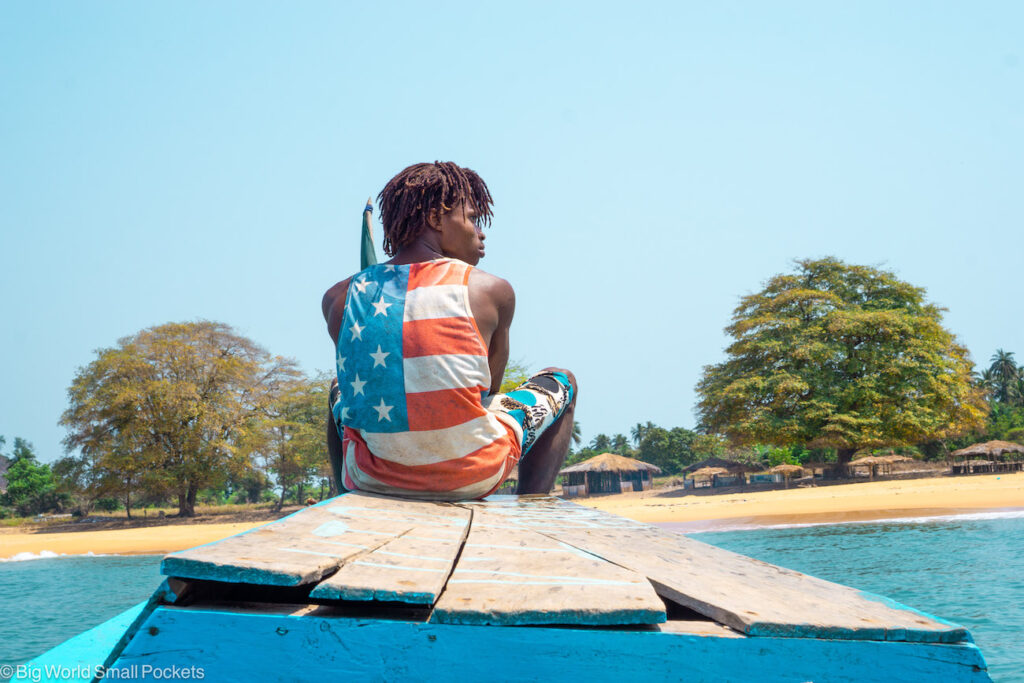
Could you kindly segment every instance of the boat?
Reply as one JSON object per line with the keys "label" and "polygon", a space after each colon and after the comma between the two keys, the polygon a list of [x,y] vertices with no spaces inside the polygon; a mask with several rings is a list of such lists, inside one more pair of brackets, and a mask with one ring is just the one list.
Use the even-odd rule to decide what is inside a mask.
{"label": "boat", "polygon": [[495,496],[479,501],[449,503],[414,501],[354,492],[340,495],[253,530],[166,556],[160,566],[165,579],[150,599],[26,663],[16,680],[200,679],[209,681],[294,680],[420,680],[437,677],[471,680],[533,681],[546,679],[732,681],[989,681],[985,660],[966,628],[882,597],[739,555],[662,529],[549,496]]}

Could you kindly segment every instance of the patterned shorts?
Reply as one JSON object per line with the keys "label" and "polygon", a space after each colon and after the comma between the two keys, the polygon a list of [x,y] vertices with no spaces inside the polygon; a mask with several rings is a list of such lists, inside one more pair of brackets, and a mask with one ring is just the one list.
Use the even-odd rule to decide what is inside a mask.
{"label": "patterned shorts", "polygon": [[520,440],[522,456],[526,454],[540,437],[564,412],[573,399],[574,391],[566,373],[548,371],[535,374],[520,386],[505,394],[494,394],[484,400],[484,407],[513,429]]}
{"label": "patterned shorts", "polygon": [[[506,394],[492,394],[483,401],[484,408],[491,412],[515,432],[521,447],[521,454],[527,453],[537,440],[563,413],[572,400],[574,391],[567,375],[561,372],[542,372],[534,375],[521,385]],[[335,379],[330,388],[330,403],[340,437],[343,430],[338,418],[341,395]]]}

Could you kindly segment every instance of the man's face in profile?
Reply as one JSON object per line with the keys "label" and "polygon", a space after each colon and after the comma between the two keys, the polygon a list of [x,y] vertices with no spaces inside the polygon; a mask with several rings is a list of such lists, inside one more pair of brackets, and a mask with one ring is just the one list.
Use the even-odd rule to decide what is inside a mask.
{"label": "man's face in profile", "polygon": [[449,212],[441,215],[438,228],[441,238],[441,248],[444,255],[461,260],[471,265],[477,265],[485,253],[484,242],[485,236],[479,224],[479,213],[474,206],[463,202],[458,204]]}

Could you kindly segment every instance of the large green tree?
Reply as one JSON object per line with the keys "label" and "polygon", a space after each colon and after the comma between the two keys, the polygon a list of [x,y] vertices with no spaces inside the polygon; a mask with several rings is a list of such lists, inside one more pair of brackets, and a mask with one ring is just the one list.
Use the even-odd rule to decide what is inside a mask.
{"label": "large green tree", "polygon": [[70,431],[64,442],[69,451],[79,451],[104,482],[119,482],[122,497],[140,488],[175,496],[181,516],[194,516],[197,491],[222,484],[234,468],[244,468],[248,460],[244,447],[254,430],[260,430],[284,384],[298,376],[293,361],[272,355],[223,323],[202,321],[159,325],[120,340],[116,347],[98,350],[96,360],[79,369],[68,391],[70,404],[60,420]]}
{"label": "large green tree", "polygon": [[314,475],[330,477],[326,444],[323,431],[324,409],[328,402],[328,381],[321,377],[310,380],[304,378],[288,383],[272,406],[269,415],[256,435],[258,442],[258,451],[264,461],[265,468],[275,476],[280,491],[277,507],[278,511],[283,506],[287,490],[295,490],[296,502],[303,503],[303,490]]}
{"label": "large green tree", "polygon": [[964,433],[983,425],[986,409],[983,394],[971,381],[972,366],[966,351],[942,325],[941,309],[925,300],[925,291],[900,280],[888,271],[826,259],[797,261],[795,272],[772,277],[762,291],[743,297],[726,332],[733,338],[724,362],[706,367],[698,386],[698,416],[704,430],[723,434],[735,443],[836,448],[839,462],[848,462],[857,448],[897,446]]}
{"label": "large green tree", "polygon": [[38,462],[32,444],[21,438],[14,438],[12,457],[5,475],[7,482],[7,488],[2,501],[6,505],[13,507],[20,515],[32,515],[58,509],[60,502],[55,479],[49,466]]}

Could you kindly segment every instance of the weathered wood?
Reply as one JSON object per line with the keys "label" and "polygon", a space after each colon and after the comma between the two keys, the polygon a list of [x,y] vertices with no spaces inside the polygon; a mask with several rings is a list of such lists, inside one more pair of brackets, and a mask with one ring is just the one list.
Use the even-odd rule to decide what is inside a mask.
{"label": "weathered wood", "polygon": [[469,534],[455,568],[434,610],[431,622],[456,624],[587,624],[592,625],[661,623],[666,619],[664,606],[644,577],[527,529],[511,528],[503,515],[492,515],[477,506]]}
{"label": "weathered wood", "polygon": [[548,536],[642,574],[651,580],[659,595],[747,634],[791,637],[913,641],[954,643],[971,638],[963,627],[871,594],[772,565],[705,544],[646,524],[644,529],[619,530],[612,528],[547,528],[542,531]]}
{"label": "weathered wood", "polygon": [[176,577],[262,585],[295,586],[314,582],[331,573],[348,560],[371,551],[414,528],[447,524],[435,518],[442,509],[451,510],[446,504],[406,501],[360,493],[348,493],[300,511],[280,520],[226,539],[166,556],[161,565],[162,574]]}
{"label": "weathered wood", "polygon": [[204,610],[159,607],[123,654],[112,677],[146,666],[202,669],[206,680],[333,680],[418,681],[427,676],[440,679],[530,681],[560,678],[598,683],[636,680],[792,683],[802,681],[856,682],[881,681],[989,682],[984,660],[975,645],[753,637],[699,633],[539,627],[492,627],[330,617],[330,610],[296,617],[264,605],[253,610]]}
{"label": "weathered wood", "polygon": [[430,605],[435,602],[443,589],[468,532],[471,511],[454,506],[445,506],[433,519],[441,525],[415,527],[409,532],[360,557],[350,560],[333,575],[319,583],[310,595],[316,599],[335,599],[391,601]]}

